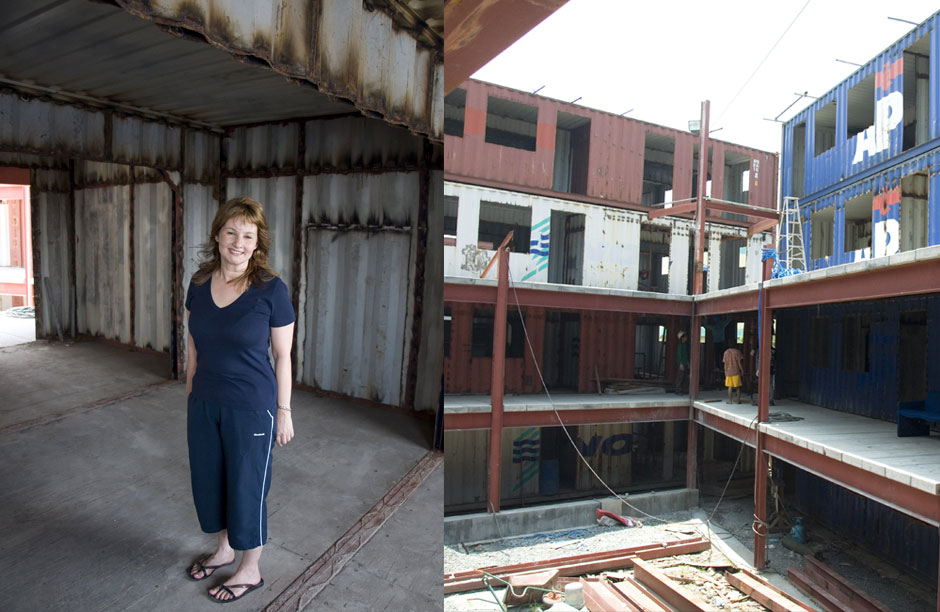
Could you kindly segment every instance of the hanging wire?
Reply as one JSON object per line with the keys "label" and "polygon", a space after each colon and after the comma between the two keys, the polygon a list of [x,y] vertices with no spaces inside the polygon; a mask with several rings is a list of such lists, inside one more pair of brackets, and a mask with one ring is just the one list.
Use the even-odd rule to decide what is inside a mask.
{"label": "hanging wire", "polygon": [[[514,300],[526,342],[544,392],[559,424],[580,460],[603,487],[623,504],[638,513],[652,520],[664,523],[669,523],[666,519],[652,515],[636,507],[611,488],[607,483],[594,469],[581,451],[562,419],[547,387],[525,323],[515,284],[510,270],[509,275],[509,284],[513,291]],[[707,527],[706,539],[711,543],[711,520],[721,504],[742,456],[747,440],[745,438],[734,465],[717,503],[705,523]],[[758,418],[756,415],[748,427],[749,431],[754,428]]]}

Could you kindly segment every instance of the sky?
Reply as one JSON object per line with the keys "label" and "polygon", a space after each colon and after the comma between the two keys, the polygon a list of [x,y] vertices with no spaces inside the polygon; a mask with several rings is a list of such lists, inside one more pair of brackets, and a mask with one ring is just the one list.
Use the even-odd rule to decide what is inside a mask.
{"label": "sky", "polygon": [[849,1],[835,0],[696,0],[571,0],[472,76],[473,78],[531,92],[541,87],[540,95],[582,105],[641,120],[686,131],[689,119],[699,119],[702,100],[710,100],[710,131],[713,138],[777,153],[781,149],[782,125],[765,119],[787,120],[811,104],[813,98],[803,98],[786,110],[804,92],[814,97],[823,95],[859,68],[846,62],[864,64],[914,28],[912,24],[887,18],[891,17],[920,23],[940,8],[936,0]]}

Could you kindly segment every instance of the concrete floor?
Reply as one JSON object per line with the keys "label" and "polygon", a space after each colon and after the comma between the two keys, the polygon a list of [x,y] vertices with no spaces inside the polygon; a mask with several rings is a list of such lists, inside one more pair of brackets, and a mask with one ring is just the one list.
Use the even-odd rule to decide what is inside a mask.
{"label": "concrete floor", "polygon": [[[199,531],[191,499],[186,448],[184,386],[179,384],[156,385],[128,398],[126,371],[140,369],[138,387],[148,387],[155,373],[149,355],[92,342],[67,346],[37,343],[0,351],[0,407],[18,406],[6,419],[15,427],[0,431],[0,505],[0,576],[0,608],[6,611],[59,610],[217,610],[204,591],[230,574],[231,568],[220,569],[216,579],[196,583],[185,578],[185,566],[212,546],[214,538]],[[261,564],[266,587],[229,606],[231,610],[285,609],[271,603],[428,454],[431,424],[370,406],[295,391],[293,401],[296,438],[289,446],[275,450],[269,506],[269,537]],[[305,609],[439,610],[441,605],[443,468],[438,466]],[[17,430],[15,419],[29,421],[49,408],[42,395],[57,398],[52,404],[66,416]],[[71,396],[76,405],[92,404],[114,393],[125,399],[75,412],[63,407]]]}

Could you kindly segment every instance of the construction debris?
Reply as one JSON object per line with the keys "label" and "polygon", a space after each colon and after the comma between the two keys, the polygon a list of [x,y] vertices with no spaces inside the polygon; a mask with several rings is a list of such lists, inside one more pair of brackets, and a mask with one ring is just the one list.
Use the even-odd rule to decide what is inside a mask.
{"label": "construction debris", "polygon": [[[526,610],[557,610],[561,602],[584,612],[668,612],[672,610],[758,612],[808,612],[812,609],[773,586],[758,575],[736,567],[705,539],[697,537],[630,548],[445,574],[444,579],[445,594],[489,588],[492,602],[499,606],[485,609],[508,610],[508,606],[526,603]],[[500,595],[493,587],[512,586]],[[528,587],[531,592],[523,593],[519,587]]]}
{"label": "construction debris", "polygon": [[870,595],[854,587],[839,574],[813,557],[807,555],[804,564],[803,572],[791,568],[788,572],[788,579],[802,591],[818,602],[824,610],[832,612],[841,612],[848,610],[855,612],[891,612],[888,608]]}

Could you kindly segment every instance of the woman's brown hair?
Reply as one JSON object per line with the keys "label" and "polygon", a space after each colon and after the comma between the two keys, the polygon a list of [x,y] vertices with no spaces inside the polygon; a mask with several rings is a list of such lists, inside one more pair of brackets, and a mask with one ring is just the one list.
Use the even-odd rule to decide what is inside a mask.
{"label": "woman's brown hair", "polygon": [[247,282],[259,288],[263,288],[265,284],[278,275],[269,265],[268,258],[270,243],[270,234],[262,206],[259,202],[246,196],[242,196],[229,200],[220,206],[211,225],[209,239],[200,249],[201,262],[191,281],[196,285],[201,285],[210,279],[213,273],[221,267],[221,257],[216,239],[223,227],[230,219],[238,218],[257,226],[257,246],[249,261],[246,271],[238,278],[236,282]]}

